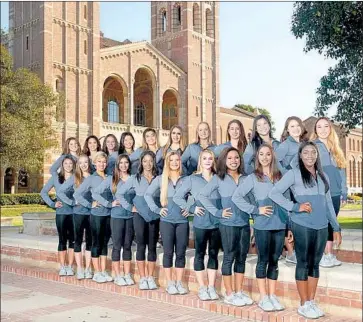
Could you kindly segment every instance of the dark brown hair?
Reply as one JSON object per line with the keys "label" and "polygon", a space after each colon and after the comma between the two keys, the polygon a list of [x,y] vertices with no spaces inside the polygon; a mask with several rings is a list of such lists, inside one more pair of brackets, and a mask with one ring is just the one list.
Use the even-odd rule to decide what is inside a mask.
{"label": "dark brown hair", "polygon": [[239,151],[236,148],[232,147],[228,147],[230,148],[225,148],[221,153],[217,161],[217,175],[220,179],[224,180],[228,170],[226,163],[227,157],[229,152],[236,151],[240,159],[240,165],[238,169],[237,170],[238,174],[240,174],[244,175],[244,163]]}
{"label": "dark brown hair", "polygon": [[262,182],[264,177],[262,165],[260,163],[258,157],[258,155],[261,149],[265,147],[269,149],[272,156],[272,158],[270,166],[270,172],[272,175],[272,180],[274,183],[281,179],[282,176],[280,171],[278,170],[276,157],[273,148],[269,144],[263,143],[262,143],[257,150],[255,158],[255,168],[254,173],[256,176],[258,181]]}
{"label": "dark brown hair", "polygon": [[245,132],[243,124],[238,120],[237,119],[233,119],[228,123],[226,136],[227,140],[227,141],[231,141],[231,138],[229,132],[230,126],[234,123],[235,123],[239,126],[240,130],[240,136],[238,140],[238,146],[237,146],[239,154],[243,154],[245,150],[248,143],[245,134]]}
{"label": "dark brown hair", "polygon": [[292,116],[288,117],[285,123],[283,132],[281,136],[281,142],[285,141],[290,134],[289,135],[288,128],[290,121],[294,120],[298,122],[300,126],[301,130],[300,141],[306,141],[307,139],[307,135],[308,133],[305,127],[305,126],[300,118],[295,116]]}
{"label": "dark brown hair", "polygon": [[118,157],[115,164],[115,167],[112,178],[112,183],[111,190],[114,194],[116,192],[117,186],[121,178],[121,172],[119,169],[119,165],[122,159],[126,159],[129,164],[129,166],[127,170],[127,174],[130,175],[131,173],[131,162],[129,156],[126,154],[122,154],[118,156]]}

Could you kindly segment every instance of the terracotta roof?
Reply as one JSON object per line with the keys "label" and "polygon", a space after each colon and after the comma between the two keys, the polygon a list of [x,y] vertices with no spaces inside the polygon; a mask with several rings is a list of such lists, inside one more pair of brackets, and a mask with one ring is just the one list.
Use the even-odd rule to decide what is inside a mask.
{"label": "terracotta roof", "polygon": [[108,38],[102,36],[102,34],[101,33],[100,44],[100,48],[107,48],[121,45],[130,44],[131,42],[131,41],[127,39],[122,42],[118,41]]}
{"label": "terracotta roof", "polygon": [[246,117],[253,118],[257,115],[251,112],[247,111],[246,111],[242,109],[233,107],[232,108],[228,108],[220,107],[220,112],[232,115],[238,116],[242,116]]}

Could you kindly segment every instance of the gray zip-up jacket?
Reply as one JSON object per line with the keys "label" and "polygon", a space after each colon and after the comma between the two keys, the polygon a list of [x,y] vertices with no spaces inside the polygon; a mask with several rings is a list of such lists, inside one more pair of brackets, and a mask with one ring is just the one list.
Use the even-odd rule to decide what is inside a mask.
{"label": "gray zip-up jacket", "polygon": [[[65,202],[65,201],[61,199],[58,193],[59,190],[62,185],[71,179],[71,177],[69,178],[62,184],[59,181],[57,172],[56,174],[55,172],[42,189],[40,194],[45,203],[52,208],[56,209],[56,215],[72,215],[73,211],[74,201],[70,205]],[[56,194],[56,198],[57,198],[55,202],[50,198],[48,192],[54,187]],[[66,197],[70,199],[73,199],[73,193],[68,191],[67,193],[66,191]],[[60,201],[61,203],[62,201],[62,207],[58,208],[55,208],[56,201]]]}
{"label": "gray zip-up jacket", "polygon": [[79,159],[75,156],[71,154],[62,154],[53,164],[50,168],[50,172],[53,176],[54,173],[57,173],[61,166],[66,156],[71,156],[74,161],[77,162],[78,160]]}
{"label": "gray zip-up jacket", "polygon": [[[61,199],[66,203],[69,205],[75,204],[73,208],[73,214],[80,215],[89,215],[92,209],[85,207],[77,202],[74,198],[74,192],[78,189],[75,185],[75,177],[73,174],[65,183],[61,185],[58,194],[60,199]],[[83,197],[91,203],[92,203],[93,199],[92,196],[91,191],[86,191]],[[70,196],[72,197],[67,197]]]}
{"label": "gray zip-up jacket", "polygon": [[296,156],[298,153],[300,143],[296,141],[290,136],[286,138],[286,140],[280,143],[280,144],[275,151],[276,153],[277,160],[280,164],[279,169],[280,170],[282,174],[284,174],[289,170],[298,166]]}
{"label": "gray zip-up jacket", "polygon": [[[199,216],[194,214],[194,213],[197,206],[204,208],[202,204],[199,199],[199,194],[204,188],[208,182],[203,176],[202,174],[194,174],[189,176],[184,179],[182,184],[177,190],[172,200],[182,209],[186,209],[194,215],[193,222],[193,227],[201,229],[213,229],[218,228],[219,220],[209,212],[205,210],[204,216]],[[221,208],[220,196],[217,191],[214,191],[209,199],[212,204],[217,208]],[[189,193],[194,200],[194,203],[188,205],[188,197]]]}
{"label": "gray zip-up jacket", "polygon": [[[166,217],[160,217],[160,220],[163,221],[173,223],[184,223],[188,222],[188,218],[183,216],[182,215],[182,209],[172,200],[178,188],[180,188],[182,184],[185,177],[180,177],[174,186],[173,182],[169,179],[168,188],[168,203],[166,208],[168,209],[168,213]],[[162,176],[160,175],[154,179],[148,188],[145,193],[145,199],[150,209],[155,213],[160,214],[162,208],[161,204],[157,205],[154,199],[156,195],[160,198],[161,181]]]}
{"label": "gray zip-up jacket", "polygon": [[221,144],[215,147],[213,151],[215,155],[216,158],[218,158],[222,151],[226,148],[232,147],[232,145],[230,141],[228,141],[226,142]]}
{"label": "gray zip-up jacket", "polygon": [[331,194],[331,196],[342,196],[342,200],[347,200],[347,185],[346,170],[344,169],[338,168],[336,162],[331,154],[328,150],[324,143],[319,140],[314,141],[318,147],[321,164],[325,173],[326,173],[329,178]]}
{"label": "gray zip-up jacket", "polygon": [[108,155],[108,161],[107,166],[105,171],[107,174],[108,175],[112,175],[114,171],[115,165],[118,155],[118,151],[116,151]]}
{"label": "gray zip-up jacket", "polygon": [[[188,145],[182,155],[182,159],[183,173],[185,175],[190,175],[194,173],[197,169],[199,158],[200,152],[204,150],[203,149],[198,143],[193,143]],[[207,149],[214,151],[214,150],[216,146],[214,144],[210,145],[209,145]]]}
{"label": "gray zip-up jacket", "polygon": [[[131,168],[131,172],[132,174],[136,174],[137,173],[140,161],[141,154],[144,152],[144,149],[140,147],[131,154],[130,153]],[[158,175],[162,173],[162,148],[159,148],[156,153],[156,163],[158,171]]]}
{"label": "gray zip-up jacket", "polygon": [[[99,186],[95,188],[93,194],[97,200],[100,200],[100,203],[104,206],[111,209],[111,217],[115,218],[128,219],[133,217],[132,212],[127,210],[121,206],[112,206],[112,202],[117,199],[116,194],[118,189],[120,189],[124,185],[126,181],[120,180],[119,181],[116,187],[116,191],[114,194],[112,191],[112,176],[108,176]],[[131,204],[136,192],[131,189],[125,193],[125,197]],[[103,196],[105,193],[105,191],[109,191],[113,196],[112,200],[106,200]]]}
{"label": "gray zip-up jacket", "polygon": [[[268,197],[285,209],[291,212],[291,218],[292,222],[305,227],[319,230],[328,226],[328,222],[330,223],[334,231],[340,231],[339,223],[337,221],[329,190],[325,194],[325,186],[320,176],[318,175],[313,187],[305,186],[302,179],[301,173],[299,168],[295,168],[290,170],[284,175],[280,181],[276,183],[273,189],[269,192]],[[312,209],[312,213],[299,212],[300,203],[310,202]],[[297,202],[297,204],[287,199],[283,194],[289,187],[291,190]]]}
{"label": "gray zip-up jacket", "polygon": [[[248,175],[252,173],[254,171],[255,167],[255,162],[256,152],[251,142],[247,145],[247,146],[243,154],[244,168],[245,173]],[[276,150],[280,144],[280,142],[274,139],[272,139],[272,146],[274,151],[276,151]]]}
{"label": "gray zip-up jacket", "polygon": [[[241,211],[232,201],[232,197],[239,184],[241,184],[243,180],[243,176],[239,176],[238,185],[230,175],[226,174],[224,180],[220,179],[216,174],[212,179],[204,188],[199,195],[199,199],[204,208],[208,211],[214,216],[218,218],[220,223],[227,226],[237,226],[241,227],[245,226],[249,226],[249,215],[245,212]],[[221,207],[216,207],[213,203],[210,198],[217,191],[221,200]],[[231,208],[232,216],[229,218],[223,218],[222,215],[223,209],[227,208]]]}
{"label": "gray zip-up jacket", "polygon": [[[249,174],[237,188],[232,196],[232,200],[238,208],[247,213],[253,215],[254,221],[254,228],[258,230],[281,230],[286,228],[286,224],[288,221],[288,215],[287,211],[271,200],[268,196],[269,191],[274,187],[274,183],[265,175],[262,182],[258,180],[255,174]],[[259,214],[259,208],[264,206],[272,206],[273,210],[273,214],[268,217]],[[244,199],[250,191],[252,193],[257,204],[257,205],[252,204]]]}
{"label": "gray zip-up jacket", "polygon": [[[116,194],[116,198],[120,201],[122,207],[128,211],[132,211],[134,205],[137,211],[143,218],[146,222],[151,222],[151,221],[160,219],[159,214],[151,211],[145,199],[145,193],[149,185],[147,179],[143,176],[140,177],[140,183],[137,178],[136,175],[132,175],[124,184],[117,188]],[[134,191],[135,195],[131,203],[126,194],[132,193],[129,191]],[[157,198],[157,196],[154,197]]]}
{"label": "gray zip-up jacket", "polygon": [[[105,180],[107,179],[107,174],[104,180],[96,171],[93,174],[84,179],[82,183],[74,193],[74,197],[77,201],[80,204],[87,208],[91,208],[91,214],[95,216],[110,216],[111,211],[111,207],[105,206],[104,199],[112,203],[112,193],[108,190],[106,190],[101,193],[102,199],[97,195],[94,194],[95,189]],[[92,194],[92,199],[98,202],[100,205],[96,207],[92,208],[92,202],[91,202],[85,198],[85,195],[89,190]]]}

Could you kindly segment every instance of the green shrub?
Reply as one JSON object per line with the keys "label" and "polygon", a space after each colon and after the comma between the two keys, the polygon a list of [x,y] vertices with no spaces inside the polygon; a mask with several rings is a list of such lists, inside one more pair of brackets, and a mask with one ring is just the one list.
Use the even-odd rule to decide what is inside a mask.
{"label": "green shrub", "polygon": [[[30,204],[40,204],[44,205],[45,204],[39,193],[25,193],[23,194],[4,194],[0,195],[0,205],[2,206],[9,205]],[[50,195],[50,197],[54,199],[56,195],[52,194],[54,195]]]}
{"label": "green shrub", "polygon": [[354,199],[354,202],[357,202],[362,200],[362,197],[361,196],[353,195],[352,198],[353,201]]}

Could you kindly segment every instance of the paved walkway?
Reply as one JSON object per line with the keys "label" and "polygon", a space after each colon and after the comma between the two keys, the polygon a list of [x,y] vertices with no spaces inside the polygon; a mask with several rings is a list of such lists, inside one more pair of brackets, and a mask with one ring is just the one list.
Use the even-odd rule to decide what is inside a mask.
{"label": "paved walkway", "polygon": [[73,321],[86,322],[113,321],[118,322],[128,321],[137,322],[172,321],[176,322],[189,321],[211,321],[220,322],[239,321],[243,320],[195,309],[189,309],[184,307],[116,294],[109,293],[98,290],[92,290],[75,286],[2,272],[1,277],[1,321],[24,322],[30,321],[45,322],[51,321],[56,322]]}

